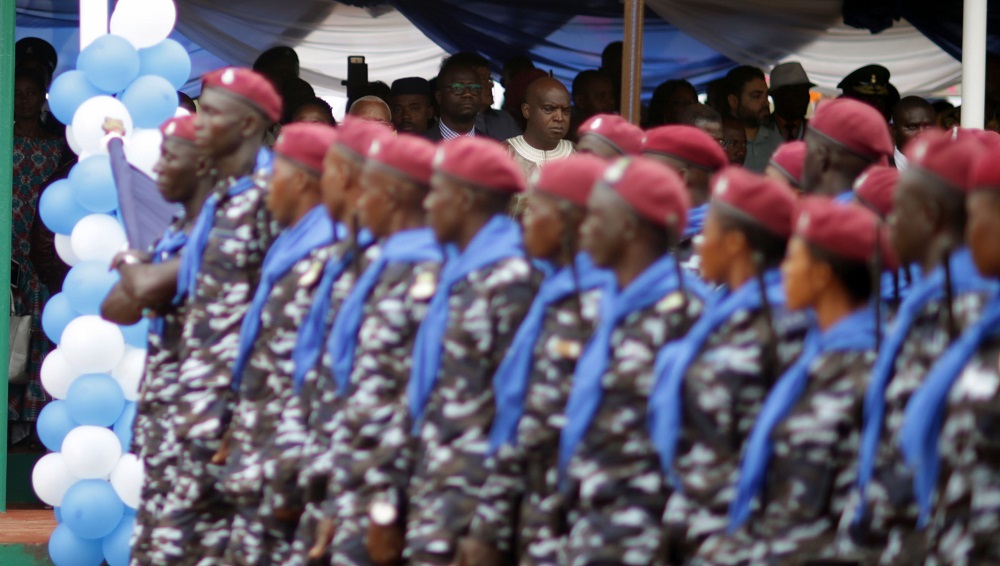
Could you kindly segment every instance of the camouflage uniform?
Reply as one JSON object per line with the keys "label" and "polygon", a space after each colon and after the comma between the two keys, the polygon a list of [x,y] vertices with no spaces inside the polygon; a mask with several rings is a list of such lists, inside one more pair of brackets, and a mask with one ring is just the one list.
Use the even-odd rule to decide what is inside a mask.
{"label": "camouflage uniform", "polygon": [[265,190],[259,184],[235,196],[226,195],[226,190],[237,183],[237,178],[220,181],[214,192],[220,200],[194,291],[186,299],[187,312],[178,356],[181,361],[178,392],[174,400],[175,432],[182,448],[175,484],[165,503],[161,520],[154,531],[153,564],[220,564],[228,541],[233,510],[217,488],[221,470],[210,461],[218,449],[233,408],[231,379],[241,325],[258,283],[263,260],[278,231],[265,205]]}
{"label": "camouflage uniform", "polygon": [[551,305],[545,313],[538,339],[534,345],[532,370],[528,378],[523,413],[517,427],[516,443],[504,443],[488,462],[490,475],[481,491],[481,499],[470,529],[470,536],[493,546],[503,553],[514,553],[522,565],[558,565],[564,536],[554,531],[554,519],[559,516],[558,464],[559,435],[565,421],[565,409],[577,360],[593,328],[600,304],[600,290],[591,290]]}
{"label": "camouflage uniform", "polygon": [[[707,537],[724,531],[728,523],[728,510],[733,494],[732,486],[739,471],[741,451],[772,384],[800,354],[809,322],[806,314],[775,308],[773,313],[774,339],[764,313],[760,309],[738,311],[711,334],[686,371],[682,386],[682,414],[673,472],[680,489],[670,495],[664,516],[670,563],[683,563]],[[763,346],[769,341],[775,346],[776,360]]]}
{"label": "camouflage uniform", "polygon": [[[186,308],[182,305],[164,312],[162,318],[162,333],[150,331],[147,338],[147,357],[140,389],[135,422],[133,428],[133,445],[131,450],[143,461],[144,473],[140,505],[137,511],[131,546],[131,563],[137,565],[148,564],[153,530],[162,510],[167,494],[173,489],[180,450],[172,425],[174,414],[172,401],[178,394],[179,349]],[[179,220],[171,224],[170,230],[182,231],[184,222]],[[167,260],[177,255],[164,253],[160,260]]]}
{"label": "camouflage uniform", "polygon": [[876,355],[873,350],[863,351],[834,351],[821,354],[810,364],[805,389],[786,416],[772,431],[773,452],[762,488],[759,507],[754,507],[749,520],[732,535],[724,534],[711,537],[702,544],[692,563],[717,565],[752,564],[806,564],[825,558],[833,558],[836,527],[856,481],[856,459],[859,446],[862,407],[866,384]]}
{"label": "camouflage uniform", "polygon": [[652,565],[661,563],[661,520],[668,493],[657,452],[648,434],[647,407],[653,384],[653,367],[657,353],[664,344],[683,337],[701,313],[703,303],[695,296],[674,291],[652,305],[632,312],[612,331],[610,343],[611,356],[601,382],[603,398],[591,423],[568,465],[563,493],[571,527],[566,546],[566,563],[575,566],[610,564]]}
{"label": "camouflage uniform", "polygon": [[[532,300],[542,277],[526,259],[514,257],[502,260],[472,273],[452,287],[448,303],[448,322],[436,384],[427,402],[418,437],[414,439],[414,467],[409,492],[405,558],[412,564],[451,564],[458,538],[466,534],[487,475],[485,463],[489,432],[495,412],[492,378]],[[408,434],[407,430],[386,435]]]}
{"label": "camouflage uniform", "polygon": [[1000,443],[997,439],[997,424],[1000,420],[1000,338],[994,330],[994,335],[983,341],[950,390],[940,439],[941,473],[933,520],[928,534],[931,556],[927,564],[950,564],[973,565],[1000,564]]}
{"label": "camouflage uniform", "polygon": [[386,501],[401,510],[409,476],[410,436],[403,433],[409,422],[405,392],[411,369],[411,354],[417,330],[435,290],[440,264],[432,261],[414,264],[398,263],[387,265],[365,303],[348,391],[335,418],[331,455],[334,467],[325,509],[326,516],[334,518],[336,527],[332,548],[333,563],[342,566],[361,566],[371,564],[365,545],[370,505],[373,501]]}
{"label": "camouflage uniform", "polygon": [[[872,478],[866,490],[867,514],[862,524],[852,527],[858,504],[856,493],[841,523],[840,555],[857,557],[867,563],[878,562],[888,565],[923,563],[927,552],[925,532],[916,528],[919,511],[912,489],[913,476],[899,450],[899,435],[907,402],[922,383],[932,365],[944,353],[951,341],[947,328],[947,316],[943,298],[930,300],[915,318],[894,362],[894,372],[885,390],[885,414]],[[957,326],[963,330],[978,318],[987,297],[985,292],[970,292],[955,296],[953,303],[953,312]]]}
{"label": "camouflage uniform", "polygon": [[243,373],[238,400],[229,433],[231,449],[222,485],[224,491],[237,507],[237,515],[232,526],[232,535],[226,553],[226,564],[282,564],[290,550],[296,524],[277,520],[273,513],[275,503],[279,507],[294,507],[295,502],[273,501],[264,502],[264,478],[273,474],[278,454],[269,449],[274,441],[284,415],[295,396],[292,380],[294,365],[292,357],[298,330],[309,310],[322,269],[328,258],[329,245],[314,249],[276,281],[261,313],[261,325]]}

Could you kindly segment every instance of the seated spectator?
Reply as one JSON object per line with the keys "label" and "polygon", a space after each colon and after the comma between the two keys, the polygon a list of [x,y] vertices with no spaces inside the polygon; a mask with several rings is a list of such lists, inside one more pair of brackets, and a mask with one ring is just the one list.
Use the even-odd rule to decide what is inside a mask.
{"label": "seated spectator", "polygon": [[601,57],[602,64],[599,70],[605,73],[612,81],[614,89],[615,107],[615,112],[620,109],[621,102],[623,51],[623,41],[616,41],[608,44],[603,51]]}
{"label": "seated spectator", "polygon": [[479,112],[476,117],[476,129],[484,135],[497,140],[502,141],[520,135],[522,131],[518,124],[510,114],[493,108],[494,101],[493,90],[493,80],[488,61],[483,57],[477,54],[469,52],[462,52],[449,57],[456,64],[460,63],[472,67],[478,76],[482,87]]}
{"label": "seated spectator", "polygon": [[312,86],[304,80],[298,77],[294,77],[285,82],[279,91],[283,100],[283,107],[284,115],[282,119],[282,123],[289,123],[292,119],[291,112],[302,104],[316,98],[316,94]]}
{"label": "seated spectator", "polygon": [[275,46],[261,53],[253,63],[252,69],[266,77],[280,92],[287,83],[294,79],[299,77],[300,67],[298,55],[293,48],[285,46]]}
{"label": "seated spectator", "polygon": [[705,132],[722,145],[724,136],[722,116],[709,106],[695,102],[684,107],[676,117],[676,124],[693,126]]}
{"label": "seated spectator", "polygon": [[895,145],[894,154],[892,160],[893,165],[901,171],[905,170],[908,163],[905,154],[906,148],[911,140],[924,131],[937,127],[935,110],[927,101],[922,98],[914,96],[909,96],[901,100],[893,110],[891,129]]}
{"label": "seated spectator", "polygon": [[890,82],[890,71],[884,66],[872,64],[857,69],[845,77],[836,87],[843,89],[843,97],[856,99],[873,107],[881,113],[888,123],[891,116],[891,112],[899,98],[898,91]]}
{"label": "seated spectator", "polygon": [[815,85],[810,80],[799,62],[788,62],[774,66],[770,76],[770,95],[774,103],[774,111],[771,118],[785,141],[803,140],[807,123],[805,118],[810,101],[810,88]]}
{"label": "seated spectator", "polygon": [[782,142],[783,138],[777,127],[765,119],[771,114],[768,99],[768,89],[763,72],[759,68],[748,66],[740,66],[730,71],[726,77],[728,92],[727,98],[731,115],[743,122],[747,140],[747,153],[744,166],[754,172],[763,172],[773,152]]}
{"label": "seated spectator", "polygon": [[390,107],[395,127],[398,132],[422,135],[429,129],[434,118],[434,109],[432,103],[432,96],[431,85],[427,80],[420,77],[408,77],[396,80],[392,84],[390,94]]}
{"label": "seated spectator", "polygon": [[393,125],[390,108],[381,98],[373,95],[367,95],[355,101],[351,106],[349,110],[348,115],[364,120],[380,123],[385,125],[391,129]]}
{"label": "seated spectator", "polygon": [[687,107],[698,102],[697,92],[692,84],[685,80],[669,80],[657,86],[650,101],[647,127],[654,127],[669,124],[681,124],[680,115]]}
{"label": "seated spectator", "polygon": [[742,123],[738,120],[730,116],[725,116],[722,121],[723,129],[723,138],[722,143],[731,164],[743,166],[745,161],[747,153],[747,142],[746,133]]}
{"label": "seated spectator", "polygon": [[564,139],[568,132],[570,117],[570,96],[568,91],[557,79],[545,77],[535,81],[529,86],[525,102],[521,107],[527,126],[523,135],[512,138],[506,141],[514,160],[521,168],[527,180],[540,164],[550,161],[567,157],[574,152],[573,144]]}
{"label": "seated spectator", "polygon": [[438,104],[440,114],[438,123],[427,130],[425,136],[434,141],[451,139],[464,136],[486,135],[476,128],[476,117],[480,110],[483,85],[473,67],[461,61],[448,58],[443,63],[439,74],[435,81],[435,98]]}
{"label": "seated spectator", "polygon": [[503,109],[512,116],[523,131],[526,125],[521,108],[525,100],[528,87],[535,80],[549,76],[543,70],[532,67],[528,69],[524,69],[512,77],[510,83],[505,92],[505,97],[503,105]]}
{"label": "seated spectator", "polygon": [[336,121],[333,115],[331,106],[323,99],[317,97],[299,104],[297,108],[292,112],[291,118],[291,122],[303,122],[322,123],[332,125],[337,125]]}
{"label": "seated spectator", "polygon": [[594,70],[584,70],[575,77],[572,85],[573,113],[567,138],[573,141],[578,141],[577,131],[580,125],[593,116],[599,114],[614,113],[614,95],[613,84],[610,78],[602,72]]}

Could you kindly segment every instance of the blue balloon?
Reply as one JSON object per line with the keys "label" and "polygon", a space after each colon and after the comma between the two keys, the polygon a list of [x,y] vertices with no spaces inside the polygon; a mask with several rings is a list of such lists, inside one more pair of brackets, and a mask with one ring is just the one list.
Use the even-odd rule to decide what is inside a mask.
{"label": "blue balloon", "polygon": [[154,75],[148,75],[137,78],[124,92],[120,99],[127,108],[135,126],[139,128],[157,128],[167,119],[174,115],[178,106],[178,97],[176,89],[164,78]]}
{"label": "blue balloon", "polygon": [[135,516],[127,514],[123,516],[118,526],[108,535],[102,541],[103,554],[109,566],[128,566],[130,559],[130,540],[134,529],[135,521]]}
{"label": "blue balloon", "polygon": [[112,288],[119,279],[119,272],[109,270],[109,266],[100,261],[83,261],[74,266],[67,275],[63,285],[64,292],[68,295],[72,307],[78,312],[85,315],[95,315],[100,314],[100,306]]}
{"label": "blue balloon", "polygon": [[179,90],[189,79],[192,65],[190,56],[185,48],[175,40],[167,39],[153,46],[139,50],[140,62],[140,76],[151,75],[159,76],[167,80],[175,90]]}
{"label": "blue balloon", "polygon": [[61,451],[63,441],[69,432],[81,424],[72,418],[67,401],[63,400],[54,400],[43,407],[38,416],[36,424],[38,436],[45,447],[56,452]]}
{"label": "blue balloon", "polygon": [[94,155],[83,160],[74,165],[69,174],[69,180],[72,186],[74,197],[83,208],[93,213],[103,213],[113,210],[118,206],[118,195],[109,157],[108,155]]}
{"label": "blue balloon", "polygon": [[[114,424],[112,428],[113,431],[120,441],[123,453],[130,452],[132,447],[133,437],[133,426],[137,411],[137,402],[127,402],[119,418]],[[130,509],[126,507],[126,512]]]}
{"label": "blue balloon", "polygon": [[62,523],[61,508],[59,507],[54,507],[53,510],[57,523]]}
{"label": "blue balloon", "polygon": [[72,306],[68,295],[64,292],[60,292],[50,298],[43,308],[41,323],[46,336],[55,344],[60,343],[62,332],[71,320],[81,315]]}
{"label": "blue balloon", "polygon": [[119,92],[132,82],[139,75],[140,63],[139,54],[129,41],[119,36],[109,34],[97,38],[79,54],[77,61],[77,69],[81,70],[93,85],[109,93]]}
{"label": "blue balloon", "polygon": [[147,340],[150,322],[148,318],[144,317],[138,323],[128,326],[121,326],[124,338],[127,344],[136,348],[143,349],[147,348]]}
{"label": "blue balloon", "polygon": [[78,480],[65,493],[61,507],[62,516],[64,520],[63,524],[69,527],[75,535],[85,539],[100,539],[111,533],[120,523],[124,513],[124,504],[118,496],[109,482],[101,479]]}
{"label": "blue balloon", "polygon": [[48,545],[49,557],[56,566],[100,566],[103,559],[103,550],[101,540],[88,540],[76,535],[65,523],[61,523],[55,529],[50,537]]}
{"label": "blue balloon", "polygon": [[60,74],[52,83],[49,90],[48,100],[49,106],[54,116],[61,122],[65,124],[71,124],[74,114],[81,104],[90,98],[107,93],[93,85],[81,70],[72,70]]}
{"label": "blue balloon", "polygon": [[114,378],[106,374],[87,374],[77,378],[70,386],[66,400],[70,416],[80,424],[107,427],[112,426],[121,415],[125,404],[124,395],[120,386]]}
{"label": "blue balloon", "polygon": [[75,224],[91,212],[84,208],[76,201],[72,184],[68,179],[62,179],[54,182],[44,189],[40,196],[39,207],[39,215],[42,221],[48,229],[57,234],[70,235]]}

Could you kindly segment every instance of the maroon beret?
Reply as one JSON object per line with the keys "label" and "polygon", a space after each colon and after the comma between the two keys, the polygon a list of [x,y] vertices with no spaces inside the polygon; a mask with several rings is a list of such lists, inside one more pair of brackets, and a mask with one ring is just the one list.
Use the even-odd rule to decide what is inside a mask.
{"label": "maroon beret", "polygon": [[965,137],[971,137],[979,141],[985,147],[991,149],[1000,146],[1000,133],[990,130],[956,127],[958,128],[954,128],[956,140]]}
{"label": "maroon beret", "polygon": [[327,124],[315,123],[292,123],[282,127],[273,149],[275,154],[291,160],[317,174],[323,172],[323,160],[328,149],[334,142],[338,135],[337,129]]}
{"label": "maroon beret", "polygon": [[602,181],[612,188],[641,216],[659,225],[669,228],[675,237],[679,237],[685,228],[690,201],[685,184],[677,173],[665,165],[652,159],[641,157],[623,157],[606,168]]}
{"label": "maroon beret", "polygon": [[578,137],[581,138],[585,135],[593,135],[608,143],[621,153],[625,155],[638,155],[642,149],[643,137],[643,132],[640,128],[616,114],[598,114],[585,121],[578,129]]}
{"label": "maroon beret", "polygon": [[833,199],[823,196],[808,196],[801,199],[794,234],[837,257],[847,260],[867,263],[875,258],[876,245],[880,246],[884,269],[891,269],[895,262],[893,253],[884,229],[875,213],[863,206],[855,203],[837,203]]}
{"label": "maroon beret", "polygon": [[741,167],[730,166],[714,175],[711,183],[713,204],[719,203],[730,210],[734,209],[776,235],[787,238],[791,235],[797,206],[796,196],[791,189],[779,182],[751,172]]}
{"label": "maroon beret", "polygon": [[660,154],[676,158],[690,164],[713,172],[726,167],[729,163],[727,155],[719,142],[698,128],[686,125],[668,125],[654,128],[646,132],[642,147],[642,152]]}
{"label": "maroon beret", "polygon": [[807,147],[805,142],[797,140],[785,143],[779,146],[770,158],[769,165],[774,167],[785,176],[794,187],[800,187],[801,185],[805,158],[807,151]]}
{"label": "maroon beret", "polygon": [[179,117],[169,118],[161,124],[160,130],[164,138],[169,137],[176,138],[191,143],[195,143],[195,129],[194,125],[195,117],[193,114]]}
{"label": "maroon beret", "polygon": [[532,176],[530,183],[531,190],[562,198],[581,206],[586,206],[588,200],[593,187],[602,177],[608,163],[604,160],[592,155],[582,154],[575,154],[564,159],[552,161],[541,165]]}
{"label": "maroon beret", "polygon": [[522,193],[525,189],[525,180],[521,170],[512,159],[507,149],[496,141],[480,137],[462,137],[442,142],[438,147],[433,164],[434,170],[463,182],[494,191],[508,193]]}
{"label": "maroon beret", "polygon": [[1000,147],[995,147],[989,149],[981,154],[973,170],[970,188],[974,190],[988,190],[996,192],[1000,192]]}
{"label": "maroon beret", "polygon": [[401,134],[396,137],[381,137],[372,142],[368,155],[368,164],[375,163],[415,182],[428,187],[433,170],[432,165],[436,150],[435,144],[424,138],[406,134]]}
{"label": "maroon beret", "polygon": [[393,131],[384,124],[353,117],[347,117],[338,127],[338,134],[336,142],[336,147],[342,150],[350,157],[356,160],[363,161],[368,155],[374,141],[392,137]]}
{"label": "maroon beret", "polygon": [[883,165],[873,165],[866,169],[856,180],[853,188],[856,198],[875,212],[882,218],[886,218],[893,209],[893,195],[898,183],[900,175],[899,170],[894,167]]}
{"label": "maroon beret", "polygon": [[282,99],[271,83],[264,76],[249,69],[232,67],[217,70],[205,75],[203,79],[203,89],[211,88],[220,90],[240,98],[258,109],[269,119],[273,122],[277,122],[280,118],[282,113]]}
{"label": "maroon beret", "polygon": [[884,156],[892,155],[894,146],[888,126],[882,114],[872,107],[862,102],[848,98],[841,98],[821,104],[808,124],[809,130],[864,158],[875,161]]}
{"label": "maroon beret", "polygon": [[970,134],[968,130],[964,133],[957,131],[934,131],[926,131],[910,142],[906,151],[910,167],[921,170],[932,177],[943,182],[954,190],[965,192],[971,190],[973,182],[973,169],[987,148],[977,135]]}

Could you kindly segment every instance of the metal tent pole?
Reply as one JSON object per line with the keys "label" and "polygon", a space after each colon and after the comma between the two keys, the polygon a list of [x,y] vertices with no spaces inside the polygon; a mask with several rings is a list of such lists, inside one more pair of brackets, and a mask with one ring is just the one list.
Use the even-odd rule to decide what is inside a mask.
{"label": "metal tent pole", "polygon": [[621,115],[638,126],[640,122],[641,114],[642,71],[643,47],[644,0],[625,0],[625,22],[623,50]]}

